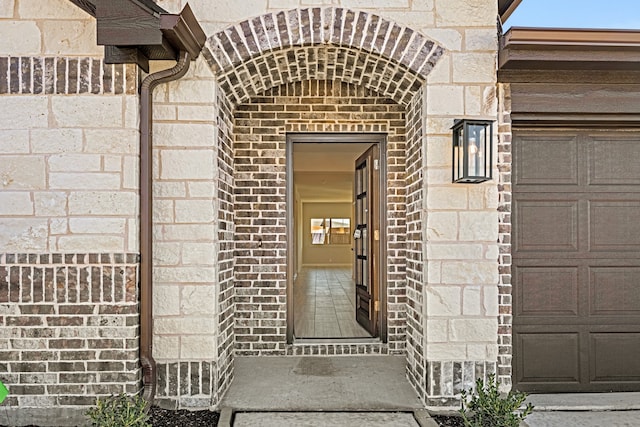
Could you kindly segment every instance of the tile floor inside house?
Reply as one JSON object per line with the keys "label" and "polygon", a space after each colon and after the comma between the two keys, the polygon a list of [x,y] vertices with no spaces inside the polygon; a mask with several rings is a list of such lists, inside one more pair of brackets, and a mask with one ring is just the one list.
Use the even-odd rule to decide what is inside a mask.
{"label": "tile floor inside house", "polygon": [[352,278],[352,269],[348,267],[305,267],[299,273],[294,283],[294,333],[297,338],[363,338],[372,336],[364,328],[357,323],[355,313],[355,283]]}

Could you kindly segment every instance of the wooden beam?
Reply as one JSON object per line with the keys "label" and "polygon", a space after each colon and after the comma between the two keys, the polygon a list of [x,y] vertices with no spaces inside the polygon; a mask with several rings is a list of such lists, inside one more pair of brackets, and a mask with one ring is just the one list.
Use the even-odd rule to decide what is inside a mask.
{"label": "wooden beam", "polygon": [[101,45],[128,46],[162,44],[162,34],[160,30],[160,14],[152,13],[146,7],[141,7],[138,3],[127,0],[96,1],[96,17],[98,21],[97,30],[97,42]]}
{"label": "wooden beam", "polygon": [[74,4],[81,8],[96,18],[97,24],[97,44],[105,46],[105,56],[107,63],[136,63],[147,72],[149,60],[176,60],[180,51],[187,51],[193,60],[198,56],[207,39],[205,33],[187,4],[180,14],[170,14],[159,6],[152,0],[69,0]]}
{"label": "wooden beam", "polygon": [[105,46],[105,63],[110,64],[127,64],[131,63],[136,64],[146,72],[149,73],[149,58],[141,52],[140,48],[134,47]]}

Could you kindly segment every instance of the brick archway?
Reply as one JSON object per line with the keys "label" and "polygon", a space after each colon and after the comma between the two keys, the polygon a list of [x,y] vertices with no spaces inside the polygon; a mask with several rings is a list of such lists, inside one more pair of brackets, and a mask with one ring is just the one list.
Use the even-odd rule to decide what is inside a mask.
{"label": "brick archway", "polygon": [[322,8],[298,9],[267,14],[245,21],[217,33],[208,39],[205,56],[216,75],[220,86],[234,103],[239,104],[273,87],[301,80],[338,80],[363,86],[406,106],[424,83],[427,76],[444,52],[443,48],[416,31],[371,13],[340,8]]}
{"label": "brick archway", "polygon": [[[423,283],[422,226],[423,183],[425,130],[423,122],[427,77],[445,52],[441,46],[418,32],[368,12],[329,7],[300,9],[271,13],[241,22],[211,36],[203,52],[219,86],[216,96],[219,107],[218,128],[215,146],[218,154],[220,193],[220,222],[218,262],[225,267],[220,273],[220,340],[218,366],[220,390],[225,390],[231,378],[233,355],[373,354],[406,353],[409,377],[421,396],[425,396],[425,368],[422,289]],[[286,132],[380,132],[389,134],[388,151],[393,162],[388,170],[387,206],[392,214],[387,224],[387,252],[390,259],[387,269],[387,300],[394,317],[388,320],[388,341],[371,344],[287,344],[286,299],[285,214]]]}

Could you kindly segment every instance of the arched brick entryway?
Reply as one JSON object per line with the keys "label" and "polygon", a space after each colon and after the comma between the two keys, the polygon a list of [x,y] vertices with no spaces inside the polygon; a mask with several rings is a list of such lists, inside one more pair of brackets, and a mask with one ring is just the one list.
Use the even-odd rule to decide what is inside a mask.
{"label": "arched brick entryway", "polygon": [[420,88],[431,70],[443,53],[443,48],[416,31],[371,13],[340,8],[313,8],[309,9],[297,9],[268,14],[245,21],[217,33],[208,39],[205,55],[225,93],[235,104],[245,102],[252,96],[279,85],[303,80],[339,80],[364,86],[392,99],[405,106]]}
{"label": "arched brick entryway", "polygon": [[[423,277],[424,130],[425,84],[428,75],[444,52],[443,48],[416,31],[367,12],[330,7],[292,10],[268,14],[242,22],[209,37],[204,55],[215,74],[219,87],[219,160],[220,200],[221,242],[226,242],[219,256],[220,267],[233,266],[233,275],[221,274],[219,362],[221,391],[230,374],[233,349],[241,354],[366,354],[407,353],[409,377],[421,396],[425,396],[425,367],[422,287]],[[389,303],[393,305],[393,315],[389,317],[389,343],[355,345],[329,344],[294,346],[286,344],[286,165],[285,149],[287,132],[384,132],[389,138],[389,156],[387,204],[390,219],[387,232]]]}

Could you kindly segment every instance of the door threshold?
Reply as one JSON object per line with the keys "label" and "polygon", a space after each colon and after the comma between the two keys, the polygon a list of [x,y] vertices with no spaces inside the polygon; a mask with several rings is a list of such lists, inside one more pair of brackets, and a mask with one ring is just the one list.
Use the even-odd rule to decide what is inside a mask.
{"label": "door threshold", "polygon": [[292,345],[326,344],[371,344],[382,343],[381,338],[374,337],[366,338],[368,337],[356,338],[297,338],[295,336]]}

